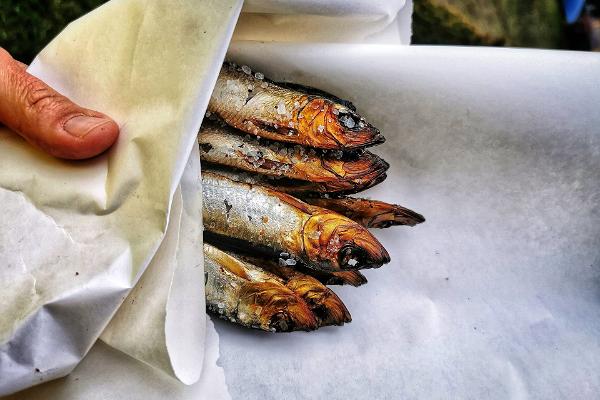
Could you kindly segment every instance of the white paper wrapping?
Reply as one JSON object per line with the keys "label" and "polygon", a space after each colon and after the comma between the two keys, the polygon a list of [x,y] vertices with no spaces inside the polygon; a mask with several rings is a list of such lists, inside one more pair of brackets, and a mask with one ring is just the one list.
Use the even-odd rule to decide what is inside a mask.
{"label": "white paper wrapping", "polygon": [[[5,129],[0,132],[0,258],[2,262],[0,296],[0,395],[64,375],[72,369],[89,349],[154,255],[164,236],[171,209],[171,202],[191,150],[240,6],[238,1],[165,1],[125,0],[108,3],[71,24],[43,50],[30,67],[30,71],[82,106],[103,111],[120,123],[121,134],[117,144],[105,155],[86,162],[67,162],[45,156]],[[144,355],[159,354],[162,358],[141,358],[160,367],[183,368],[173,373],[189,383],[198,378],[202,360],[201,337],[205,316],[201,301],[198,307],[178,307],[183,299],[174,297],[166,300],[166,337],[151,336]],[[174,285],[187,295],[194,281],[201,294],[203,283],[202,274],[188,267],[175,266],[174,272],[187,268],[186,279],[175,272],[161,289]],[[194,237],[178,242],[176,229],[174,242],[180,247],[199,245]],[[180,332],[171,327],[168,319],[180,321]],[[109,339],[117,348],[122,343],[114,333]],[[184,354],[182,347],[191,348],[189,356]],[[169,354],[168,365],[164,357],[165,347]],[[190,300],[198,300],[202,295],[195,294]]]}
{"label": "white paper wrapping", "polygon": [[37,386],[2,399],[9,400],[71,399],[160,400],[168,399],[191,400],[225,400],[230,399],[225,382],[225,377],[221,368],[216,367],[219,351],[219,338],[209,317],[207,320],[204,359],[204,367],[200,380],[195,384],[187,386],[163,373],[130,357],[99,341],[93,347],[76,369],[66,377]]}
{"label": "white paper wrapping", "polygon": [[169,223],[165,237],[150,264],[134,288],[129,294],[100,337],[104,342],[179,379],[187,385],[198,381],[202,368],[206,322],[203,317],[205,308],[203,262],[202,254],[198,249],[202,247],[201,212],[201,198],[198,188],[200,184],[200,166],[198,150],[195,145],[180,184],[173,198]]}
{"label": "white paper wrapping", "polygon": [[234,41],[244,40],[315,43],[324,42],[367,43],[410,44],[411,32],[412,0],[337,0],[333,1],[305,0],[247,0],[234,32]]}
{"label": "white paper wrapping", "polygon": [[600,129],[600,56],[596,54],[536,50],[436,47],[254,43],[233,43],[228,53],[235,61],[250,65],[274,79],[286,79],[318,87],[353,101],[360,113],[384,132],[388,142],[373,149],[391,163],[388,179],[365,195],[399,203],[423,213],[428,221],[414,228],[400,227],[373,231],[391,253],[392,262],[378,270],[367,271],[368,285],[335,289],[351,311],[353,322],[341,328],[326,328],[315,332],[271,335],[239,328],[219,320],[222,364],[233,399],[303,398],[452,399],[594,399],[600,390],[600,300],[598,296],[600,277]]}

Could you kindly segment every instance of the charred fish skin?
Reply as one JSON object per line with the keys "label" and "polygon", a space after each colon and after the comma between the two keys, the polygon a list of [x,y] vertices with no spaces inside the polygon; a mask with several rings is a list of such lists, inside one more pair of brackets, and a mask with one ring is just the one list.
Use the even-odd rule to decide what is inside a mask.
{"label": "charred fish skin", "polygon": [[203,170],[225,176],[232,180],[253,185],[259,185],[270,189],[300,197],[317,196],[321,194],[333,195],[337,196],[351,194],[365,190],[382,182],[387,178],[387,174],[383,173],[377,176],[373,180],[366,179],[363,186],[355,184],[352,189],[334,189],[332,184],[324,184],[320,182],[308,181],[304,181],[295,179],[281,178],[277,177],[273,178],[267,175],[255,174],[240,170],[235,170],[211,163],[206,161],[202,164]]}
{"label": "charred fish skin", "polygon": [[386,228],[397,225],[414,226],[426,221],[423,215],[409,209],[396,204],[392,204],[376,200],[348,197],[331,198],[313,197],[306,197],[303,200],[310,204],[329,209],[342,214],[368,228]]}
{"label": "charred fish skin", "polygon": [[261,279],[267,279],[270,275],[275,276],[279,279],[291,290],[304,300],[317,319],[319,327],[334,325],[340,326],[352,320],[350,313],[343,302],[332,290],[328,288],[318,280],[308,274],[302,273],[289,266],[286,262],[290,262],[290,259],[279,258],[279,263],[273,259],[266,258],[245,252],[245,254],[240,254],[236,252],[228,253],[245,261],[250,265],[255,266],[258,274],[262,273],[265,274]]}
{"label": "charred fish skin", "polygon": [[376,268],[390,261],[389,255],[385,249],[367,229],[347,218],[334,212],[307,204],[289,195],[262,187],[233,181],[225,177],[205,172],[202,174],[203,190],[203,219],[206,230],[259,245],[272,248],[276,251],[285,252],[302,261],[311,268],[328,271],[354,270],[368,268]]}
{"label": "charred fish skin", "polygon": [[239,67],[234,64],[225,62],[222,68],[209,103],[208,110],[221,118],[228,124],[248,133],[273,140],[299,144],[322,149],[350,149],[383,143],[384,139],[378,130],[367,122],[351,108],[319,93],[312,94],[282,86],[266,80],[262,74],[252,72],[247,66]]}
{"label": "charred fish skin", "polygon": [[358,271],[344,271],[327,273],[325,272],[312,270],[308,268],[298,268],[299,271],[312,276],[323,284],[328,286],[339,285],[350,285],[356,287],[361,286],[369,282],[366,277]]}
{"label": "charred fish skin", "polygon": [[268,331],[275,331],[284,332],[298,330],[310,331],[318,327],[317,320],[304,301],[291,290],[275,279],[256,279],[249,265],[227,254],[212,246],[204,244],[206,284],[205,282],[207,310],[214,314],[243,326]]}
{"label": "charred fish skin", "polygon": [[278,177],[284,177],[304,181],[319,183],[321,188],[329,192],[341,192],[358,190],[369,185],[372,181],[376,180],[387,171],[390,165],[374,154],[367,151],[362,152],[360,156],[349,158],[345,158],[340,155],[324,154],[298,145],[292,146],[272,142],[268,144],[259,142],[256,138],[240,135],[241,132],[222,124],[206,121],[203,125],[198,136],[202,161],[231,167],[255,173]]}

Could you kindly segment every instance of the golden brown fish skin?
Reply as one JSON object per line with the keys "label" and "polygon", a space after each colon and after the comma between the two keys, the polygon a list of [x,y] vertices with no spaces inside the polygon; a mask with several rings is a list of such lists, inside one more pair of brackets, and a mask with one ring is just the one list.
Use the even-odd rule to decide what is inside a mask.
{"label": "golden brown fish skin", "polygon": [[252,266],[205,243],[204,248],[206,280],[205,284],[207,309],[220,317],[244,326],[270,331],[277,331],[281,332],[299,330],[311,331],[318,328],[317,320],[305,302],[295,293],[274,277],[270,279],[258,279],[254,276]]}
{"label": "golden brown fish skin", "polygon": [[306,150],[301,146],[281,145],[275,142],[269,144],[259,142],[256,138],[244,137],[242,132],[225,125],[210,121],[205,121],[198,136],[202,161],[226,166],[260,174],[278,177],[284,177],[319,184],[319,188],[330,193],[354,191],[368,186],[385,173],[389,166],[384,160],[372,153],[366,151],[359,155],[351,158],[344,158],[338,155],[318,153],[313,150]]}
{"label": "golden brown fish skin", "polygon": [[366,183],[362,186],[355,184],[352,189],[335,190],[331,185],[325,185],[319,182],[305,181],[300,180],[272,178],[266,175],[247,173],[249,172],[236,170],[218,165],[206,162],[201,165],[204,171],[216,173],[235,181],[254,185],[258,185],[299,197],[306,197],[321,194],[336,195],[334,196],[351,194],[365,190],[378,184],[384,181],[388,176],[384,173],[373,178],[364,179]]}
{"label": "golden brown fish skin", "polygon": [[425,218],[420,214],[399,205],[387,203],[382,201],[359,198],[348,197],[332,198],[316,198],[306,197],[303,200],[310,204],[329,209],[339,213],[355,221],[368,228],[387,228],[396,225],[401,225],[414,226],[425,221]]}
{"label": "golden brown fish skin", "polygon": [[368,281],[366,277],[358,271],[346,271],[326,273],[326,272],[312,270],[308,268],[301,268],[299,271],[307,274],[312,276],[319,281],[325,285],[350,285],[356,287],[366,284]]}
{"label": "golden brown fish skin", "polygon": [[345,305],[335,293],[313,277],[296,272],[296,273],[287,280],[286,286],[303,299],[317,318],[319,326],[340,325],[351,322],[352,318],[348,310]]}
{"label": "golden brown fish skin", "polygon": [[324,271],[335,271],[347,269],[352,270],[370,268],[376,268],[390,261],[390,257],[387,251],[381,244],[367,229],[346,217],[334,212],[320,207],[312,206],[290,195],[270,189],[264,188],[270,194],[279,198],[284,202],[310,215],[304,224],[302,231],[304,252],[309,260],[307,266],[312,267],[318,261]]}
{"label": "golden brown fish skin", "polygon": [[221,70],[209,103],[208,111],[217,115],[230,125],[251,134],[274,140],[324,149],[350,149],[383,143],[384,139],[380,132],[347,106],[317,94],[311,94],[287,88],[265,80],[258,79],[247,67],[241,68],[226,62]]}
{"label": "golden brown fish skin", "polygon": [[292,267],[285,265],[285,260],[280,258],[279,263],[272,259],[249,254],[239,255],[235,255],[253,265],[258,266],[262,269],[280,278],[285,285],[305,301],[317,319],[319,326],[341,325],[351,322],[352,318],[347,308],[340,298],[331,290],[315,278],[307,274],[299,272]]}
{"label": "golden brown fish skin", "polygon": [[310,267],[319,270],[331,271],[352,270],[378,267],[390,261],[389,254],[371,233],[365,228],[346,217],[325,209],[307,204],[287,194],[256,185],[250,185],[233,181],[225,177],[205,171],[202,175],[203,187],[203,218],[205,229],[215,233],[267,247],[279,252],[287,252]]}

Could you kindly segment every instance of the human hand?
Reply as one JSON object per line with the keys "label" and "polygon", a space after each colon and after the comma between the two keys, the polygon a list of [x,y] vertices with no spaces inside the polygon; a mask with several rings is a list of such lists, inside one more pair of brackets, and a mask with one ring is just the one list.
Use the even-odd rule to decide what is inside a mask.
{"label": "human hand", "polygon": [[67,159],[83,159],[92,157],[103,152],[115,142],[119,133],[119,127],[111,118],[101,113],[80,107],[48,86],[42,81],[26,72],[26,65],[14,60],[6,50],[0,48],[0,122],[16,132],[35,146],[54,156]]}

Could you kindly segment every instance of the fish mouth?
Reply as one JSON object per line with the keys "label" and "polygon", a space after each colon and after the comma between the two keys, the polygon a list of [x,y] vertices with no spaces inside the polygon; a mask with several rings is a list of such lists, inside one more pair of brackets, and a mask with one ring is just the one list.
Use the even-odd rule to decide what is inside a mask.
{"label": "fish mouth", "polygon": [[311,331],[317,329],[319,325],[315,317],[305,304],[301,305],[292,303],[283,308],[276,311],[268,317],[268,329],[272,331],[279,332],[304,331]]}
{"label": "fish mouth", "polygon": [[262,306],[261,320],[266,322],[268,330],[280,332],[287,332],[299,330],[309,331],[317,329],[318,325],[314,315],[304,301],[283,285],[279,285],[269,282],[265,282],[257,285],[256,298],[263,301],[256,302]]}
{"label": "fish mouth", "polygon": [[303,276],[292,279],[285,285],[299,295],[307,304],[315,316],[319,326],[341,325],[351,322],[352,318],[347,308],[340,298],[331,290],[314,278],[309,276]]}
{"label": "fish mouth", "polygon": [[377,215],[369,225],[370,227],[377,228],[386,228],[397,225],[412,226],[425,222],[424,216],[407,208],[396,205],[393,210]]}
{"label": "fish mouth", "polygon": [[271,282],[252,282],[245,285],[240,292],[240,299],[238,311],[250,315],[255,315],[258,319],[258,325],[262,330],[280,332],[287,332],[299,330],[309,331],[317,329],[318,325],[315,317],[304,301],[288,288],[279,283]]}
{"label": "fish mouth", "polygon": [[352,321],[350,313],[344,304],[334,292],[330,291],[324,294],[312,310],[317,318],[320,326],[330,326],[332,325],[341,326]]}
{"label": "fish mouth", "polygon": [[383,246],[367,229],[343,215],[314,205],[315,210],[312,217],[307,220],[303,228],[303,239],[305,255],[308,261],[307,265],[313,268],[329,272],[344,270],[357,270],[367,268],[376,268],[390,261],[389,255]]}
{"label": "fish mouth", "polygon": [[331,277],[327,283],[331,285],[341,285],[348,284],[355,287],[358,287],[369,282],[366,277],[357,271],[341,271],[339,272],[335,272],[331,274]]}
{"label": "fish mouth", "polygon": [[337,138],[342,140],[345,148],[350,149],[361,147],[368,147],[378,145],[385,142],[385,138],[378,128],[376,128],[359,115],[349,110],[342,112],[341,110],[337,116],[337,121],[339,126],[343,132],[343,138]]}
{"label": "fish mouth", "polygon": [[385,248],[366,230],[364,232],[345,232],[343,236],[350,236],[350,240],[343,245],[338,252],[338,264],[342,270],[353,270],[373,268],[377,268],[391,261],[389,254]]}

